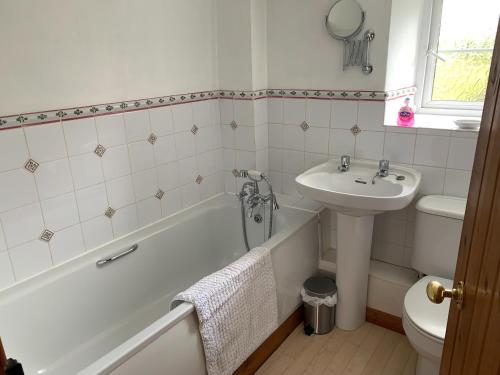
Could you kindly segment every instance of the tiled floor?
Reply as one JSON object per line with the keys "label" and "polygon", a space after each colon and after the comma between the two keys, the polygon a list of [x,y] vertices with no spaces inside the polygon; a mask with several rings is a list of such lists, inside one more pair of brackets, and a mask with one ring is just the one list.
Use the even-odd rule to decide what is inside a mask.
{"label": "tiled floor", "polygon": [[294,374],[313,375],[322,374],[326,375],[343,374],[371,374],[411,375],[415,374],[416,353],[410,345],[405,336],[369,323],[366,323],[356,331],[343,331],[336,328],[328,335],[307,336],[303,335],[303,328],[300,324],[294,331],[255,374],[262,375],[290,375]]}

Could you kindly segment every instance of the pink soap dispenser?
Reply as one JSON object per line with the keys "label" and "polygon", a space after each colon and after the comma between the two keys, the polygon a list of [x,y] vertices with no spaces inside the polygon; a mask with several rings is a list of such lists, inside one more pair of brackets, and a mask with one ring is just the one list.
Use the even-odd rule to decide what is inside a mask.
{"label": "pink soap dispenser", "polygon": [[398,117],[397,122],[398,126],[403,126],[408,127],[413,126],[415,121],[414,116],[415,114],[413,109],[411,108],[410,103],[410,98],[406,97],[404,101],[405,105],[398,110]]}

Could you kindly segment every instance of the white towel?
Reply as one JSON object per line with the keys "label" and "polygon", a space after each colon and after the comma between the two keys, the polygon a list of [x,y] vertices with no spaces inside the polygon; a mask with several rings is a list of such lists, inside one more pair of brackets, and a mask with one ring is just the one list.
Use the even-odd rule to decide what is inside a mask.
{"label": "white towel", "polygon": [[236,261],[224,268],[204,278],[185,291],[178,294],[170,306],[175,307],[184,301],[192,303],[196,309],[199,321],[199,328],[204,348],[207,371],[209,375],[230,375],[278,328],[277,296],[275,278],[269,249],[261,248],[255,248]]}

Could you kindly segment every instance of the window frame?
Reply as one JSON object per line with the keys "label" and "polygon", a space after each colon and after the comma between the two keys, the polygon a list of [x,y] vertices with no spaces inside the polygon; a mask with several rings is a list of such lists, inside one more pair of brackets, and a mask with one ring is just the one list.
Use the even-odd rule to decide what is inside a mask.
{"label": "window frame", "polygon": [[481,117],[484,103],[482,102],[471,102],[471,103],[447,101],[440,101],[432,100],[432,92],[433,88],[435,71],[438,57],[431,51],[438,51],[438,46],[442,15],[443,0],[425,0],[424,9],[424,13],[422,19],[422,36],[420,44],[419,63],[419,68],[417,72],[417,84],[419,88],[415,98],[418,113],[459,116]]}

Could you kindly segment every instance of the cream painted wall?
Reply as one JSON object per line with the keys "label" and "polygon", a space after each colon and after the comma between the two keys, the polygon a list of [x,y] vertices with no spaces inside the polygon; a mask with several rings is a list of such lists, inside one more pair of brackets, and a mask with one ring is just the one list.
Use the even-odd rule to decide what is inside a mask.
{"label": "cream painted wall", "polygon": [[387,50],[390,19],[391,0],[359,0],[360,4],[367,13],[365,28],[375,29],[376,37],[373,43],[371,61],[374,66],[374,72],[369,76],[363,75],[360,68],[351,68],[347,71],[342,72],[342,59],[343,43],[330,38],[324,26],[324,18],[334,1],[330,0],[315,0],[311,1],[297,0],[268,0],[268,56],[269,86],[273,88],[354,89],[384,90],[385,81]]}
{"label": "cream painted wall", "polygon": [[216,56],[215,0],[149,0],[145,1],[125,0],[48,1],[18,0],[0,2],[0,13],[2,17],[0,24],[0,48],[2,55],[0,62],[0,114],[4,115],[90,104],[213,89],[218,88]]}

